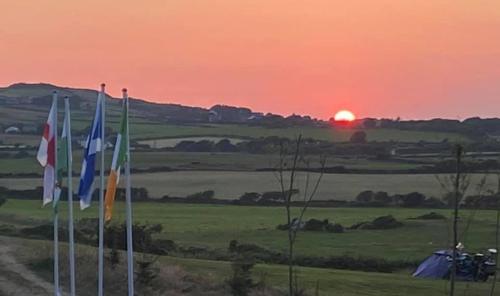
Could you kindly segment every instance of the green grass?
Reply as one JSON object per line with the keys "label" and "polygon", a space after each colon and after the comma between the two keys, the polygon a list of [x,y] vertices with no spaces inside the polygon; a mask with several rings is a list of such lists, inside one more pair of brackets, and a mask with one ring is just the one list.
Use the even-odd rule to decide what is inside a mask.
{"label": "green grass", "polygon": [[[319,286],[320,295],[363,296],[419,296],[423,295],[430,296],[446,296],[448,282],[441,280],[425,280],[412,278],[408,273],[401,273],[389,274],[328,269],[298,267],[298,279],[301,287],[306,288],[310,295],[314,295],[315,286]],[[191,274],[200,276],[207,280],[220,283],[230,277],[231,273],[230,262],[193,259],[161,256],[157,262],[163,266],[173,265],[180,266]],[[39,259],[40,252],[46,256],[50,253],[52,242],[26,239],[11,238],[3,240],[18,251],[14,254],[17,260],[24,263],[28,263]],[[280,265],[257,264],[252,271],[253,276],[256,281],[263,279],[266,284],[284,290],[287,284],[287,267]],[[457,283],[457,295],[479,296],[488,295],[491,282],[485,283]],[[95,254],[88,246],[76,245],[77,256],[82,252],[88,255]],[[83,286],[88,288],[90,283],[83,283],[77,280],[77,289]],[[61,247],[64,252],[68,246],[62,242]],[[46,274],[40,274],[49,281],[51,277]],[[67,283],[63,281],[62,286],[67,288]],[[140,258],[140,254],[135,254],[136,260]],[[80,266],[76,268],[89,268]],[[91,261],[87,259],[84,263]]]}
{"label": "green grass", "polygon": [[[237,171],[223,171],[201,170],[205,166],[217,166],[221,169],[229,169],[222,161],[218,166],[216,159],[209,164],[200,157],[200,164],[194,164],[186,162],[186,168],[194,168],[198,166],[198,170],[132,174],[132,181],[133,187],[145,187],[152,198],[160,198],[165,195],[181,197],[198,192],[214,189],[216,198],[223,199],[236,199],[246,192],[262,192],[279,190],[279,185],[273,172]],[[445,193],[433,174],[325,174],[316,196],[316,200],[327,200],[331,199],[344,200],[353,200],[361,192],[366,190],[385,191],[391,194],[405,194],[417,191],[429,196],[440,197]],[[0,186],[20,190],[31,189],[42,185],[42,178],[0,178]],[[305,191],[305,174],[300,172],[296,188]],[[486,189],[496,189],[496,180],[494,175],[489,175]],[[471,174],[471,184],[477,184],[482,175],[478,174]],[[251,168],[252,164],[243,162],[235,161],[240,168]],[[79,175],[77,174],[72,178],[76,187]],[[474,186],[470,186],[469,194],[476,194]],[[25,164],[19,163],[19,172]],[[18,165],[13,160],[10,165]],[[148,161],[155,161],[160,162],[154,158]],[[73,170],[78,173],[78,166]],[[314,178],[318,176],[315,174],[310,175]],[[38,172],[42,172],[41,167]]]}
{"label": "green grass", "polygon": [[[409,274],[390,274],[361,272],[329,269],[297,267],[300,285],[308,290],[312,296],[318,284],[320,295],[363,296],[419,296],[423,295],[430,296],[447,296],[447,281],[437,280],[425,280],[412,278]],[[163,257],[159,260],[164,264],[175,264],[183,267],[188,271],[221,280],[230,276],[230,263],[226,262],[168,257]],[[252,272],[257,280],[263,276],[268,283],[284,288],[287,284],[287,267],[278,265],[257,264]],[[460,295],[476,296],[488,294],[492,282],[487,283],[458,283],[456,292]]]}
{"label": "green grass", "polygon": [[[365,256],[384,258],[390,260],[421,260],[437,249],[446,248],[450,241],[449,223],[445,221],[426,221],[406,220],[434,210],[449,217],[450,210],[409,209],[393,208],[310,208],[307,213],[307,218],[326,219],[348,226],[358,222],[370,220],[379,216],[391,214],[404,223],[404,227],[390,230],[355,230],[340,234],[301,232],[297,244],[297,254],[316,256],[340,255]],[[243,243],[254,243],[278,251],[284,251],[286,246],[286,232],[276,230],[276,225],[285,223],[284,210],[280,207],[250,207],[174,204],[144,203],[136,202],[134,206],[134,221],[160,223],[165,227],[162,237],[173,240],[177,243],[188,246],[204,246],[223,251],[227,249],[229,241],[235,239]],[[461,239],[467,248],[472,251],[480,251],[494,246],[495,211],[478,211],[467,233]],[[39,220],[51,221],[51,207],[41,209],[41,201],[29,201],[9,200],[0,210],[0,219],[1,223],[22,224],[29,219],[33,223]],[[75,218],[97,217],[97,202],[87,211],[75,210]],[[122,221],[124,217],[124,205],[119,202],[116,206],[114,221]],[[469,211],[462,211],[461,229],[468,220]],[[62,203],[60,213],[65,220],[67,210],[66,203]]]}
{"label": "green grass", "polygon": [[[346,128],[327,128],[305,127],[275,128],[267,128],[263,127],[231,124],[205,124],[199,125],[143,124],[134,124],[132,121],[130,126],[132,138],[140,139],[153,139],[201,136],[228,137],[241,137],[256,138],[274,136],[294,138],[300,134],[306,138],[336,142],[343,142],[348,141],[355,130]],[[445,139],[452,141],[467,141],[467,138],[458,134],[451,133],[431,132],[409,131],[390,129],[371,129],[366,130],[368,141],[390,141],[413,142],[423,141],[434,142],[439,142]]]}

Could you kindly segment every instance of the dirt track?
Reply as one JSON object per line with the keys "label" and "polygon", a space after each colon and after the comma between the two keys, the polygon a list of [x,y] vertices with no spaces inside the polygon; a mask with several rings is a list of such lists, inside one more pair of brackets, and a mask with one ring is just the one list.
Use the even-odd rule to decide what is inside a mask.
{"label": "dirt track", "polygon": [[28,295],[37,296],[41,295],[45,296],[54,294],[53,285],[47,282],[35,274],[22,264],[18,262],[14,256],[15,248],[13,240],[7,237],[0,236],[0,296]]}

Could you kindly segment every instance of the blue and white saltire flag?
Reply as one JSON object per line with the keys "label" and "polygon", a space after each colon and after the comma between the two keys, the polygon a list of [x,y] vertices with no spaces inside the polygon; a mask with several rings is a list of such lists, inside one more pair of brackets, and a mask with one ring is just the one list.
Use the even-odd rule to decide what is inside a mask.
{"label": "blue and white saltire flag", "polygon": [[80,206],[81,210],[88,208],[91,202],[93,190],[93,184],[95,172],[95,163],[96,153],[101,151],[102,147],[102,133],[101,129],[102,121],[102,107],[103,93],[99,91],[97,102],[96,110],[91,129],[86,142],[83,160],[82,164],[78,195],[80,199]]}

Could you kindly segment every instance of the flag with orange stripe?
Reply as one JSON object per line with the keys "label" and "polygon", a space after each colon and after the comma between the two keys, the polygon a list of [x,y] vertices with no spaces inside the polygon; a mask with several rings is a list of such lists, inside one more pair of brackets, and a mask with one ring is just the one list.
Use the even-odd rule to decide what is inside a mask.
{"label": "flag with orange stripe", "polygon": [[116,191],[119,181],[120,172],[121,168],[127,160],[128,134],[128,104],[126,104],[126,100],[123,100],[123,108],[121,122],[120,127],[120,131],[117,136],[116,142],[114,148],[112,163],[109,178],[108,176],[107,188],[105,198],[105,220],[107,221],[111,220]]}

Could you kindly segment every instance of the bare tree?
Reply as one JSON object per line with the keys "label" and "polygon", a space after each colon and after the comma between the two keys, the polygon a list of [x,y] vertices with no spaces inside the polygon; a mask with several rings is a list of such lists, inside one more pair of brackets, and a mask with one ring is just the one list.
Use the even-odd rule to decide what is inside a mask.
{"label": "bare tree", "polygon": [[495,248],[497,252],[495,255],[495,262],[497,265],[497,269],[494,275],[490,292],[490,296],[494,296],[495,288],[496,287],[497,275],[499,271],[498,266],[498,258],[499,258],[498,254],[500,239],[500,173],[496,173],[497,179],[496,201],[497,213],[496,217],[495,238]]}
{"label": "bare tree", "polygon": [[[276,177],[280,187],[284,207],[286,211],[286,220],[288,228],[288,274],[289,296],[296,296],[297,288],[297,281],[294,269],[294,248],[300,226],[306,212],[317,192],[323,176],[326,164],[326,156],[320,156],[319,163],[319,168],[318,175],[315,180],[311,180],[311,160],[301,154],[302,137],[300,134],[291,145],[286,145],[282,142],[280,145],[280,151],[278,163],[276,167]],[[292,216],[293,196],[296,192],[295,187],[297,183],[297,172],[302,168],[305,172],[304,183],[303,187],[301,204],[297,206],[299,210],[298,218],[292,220]]]}
{"label": "bare tree", "polygon": [[454,174],[444,177],[436,175],[436,178],[447,194],[444,197],[448,199],[448,203],[453,206],[452,234],[453,238],[452,247],[452,267],[450,277],[450,296],[455,296],[455,286],[457,266],[457,246],[459,242],[458,226],[459,212],[459,205],[467,190],[470,184],[470,177],[462,172],[462,167],[463,148],[461,144],[456,144],[454,152],[454,156],[456,163],[456,169]]}

